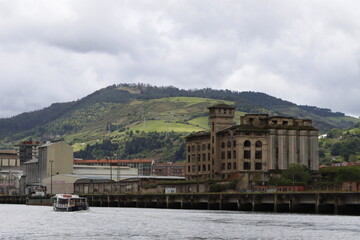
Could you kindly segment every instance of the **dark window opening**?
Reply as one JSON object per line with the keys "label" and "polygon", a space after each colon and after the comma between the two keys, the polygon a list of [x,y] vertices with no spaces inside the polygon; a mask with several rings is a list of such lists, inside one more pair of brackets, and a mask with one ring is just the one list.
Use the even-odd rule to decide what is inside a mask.
{"label": "dark window opening", "polygon": [[250,159],[251,157],[251,151],[249,150],[244,150],[244,159]]}
{"label": "dark window opening", "polygon": [[262,151],[256,151],[255,154],[255,158],[258,159],[262,159]]}
{"label": "dark window opening", "polygon": [[225,170],[225,163],[222,163],[222,170]]}
{"label": "dark window opening", "polygon": [[236,150],[234,150],[233,153],[233,158],[236,159]]}
{"label": "dark window opening", "polygon": [[251,146],[251,142],[248,140],[247,139],[244,143],[244,147],[250,147]]}
{"label": "dark window opening", "polygon": [[221,148],[225,148],[225,143],[223,142],[221,142]]}
{"label": "dark window opening", "polygon": [[227,154],[227,158],[230,159],[231,159],[231,151],[228,151]]}
{"label": "dark window opening", "polygon": [[221,152],[221,159],[225,159],[225,152]]}
{"label": "dark window opening", "polygon": [[255,163],[255,170],[262,170],[262,163]]}
{"label": "dark window opening", "polygon": [[231,163],[228,163],[228,169],[231,169]]}
{"label": "dark window opening", "polygon": [[262,142],[260,141],[256,141],[255,146],[256,147],[262,147]]}
{"label": "dark window opening", "polygon": [[244,168],[244,170],[250,170],[251,168],[250,162],[244,162],[243,166]]}

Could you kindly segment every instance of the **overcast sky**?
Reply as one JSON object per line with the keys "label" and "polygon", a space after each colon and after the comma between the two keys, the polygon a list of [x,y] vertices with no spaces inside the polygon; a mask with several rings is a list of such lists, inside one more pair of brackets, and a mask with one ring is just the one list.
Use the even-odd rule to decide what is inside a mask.
{"label": "overcast sky", "polygon": [[299,104],[328,108],[355,116],[360,116],[360,1],[303,0],[299,1],[245,0],[219,0],[159,1],[83,0],[53,1],[41,0],[15,1],[0,0],[0,117],[8,117],[24,112],[40,109],[53,103],[77,100],[105,86],[121,83],[146,83],[158,86],[172,86],[188,89],[210,87],[216,89],[227,89],[239,91],[258,91]]}

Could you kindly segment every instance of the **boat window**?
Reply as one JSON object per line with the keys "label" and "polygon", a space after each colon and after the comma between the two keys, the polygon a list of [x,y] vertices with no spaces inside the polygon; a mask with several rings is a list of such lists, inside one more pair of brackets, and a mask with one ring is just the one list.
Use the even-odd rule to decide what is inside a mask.
{"label": "boat window", "polygon": [[68,203],[68,199],[59,199],[58,203],[59,201],[59,204],[67,204]]}

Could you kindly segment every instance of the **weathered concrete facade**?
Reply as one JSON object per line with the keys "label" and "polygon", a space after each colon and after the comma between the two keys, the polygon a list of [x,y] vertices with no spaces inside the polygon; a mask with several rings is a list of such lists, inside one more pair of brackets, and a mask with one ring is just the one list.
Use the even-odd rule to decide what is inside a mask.
{"label": "weathered concrete facade", "polygon": [[271,117],[267,114],[247,114],[240,118],[240,125],[233,126],[233,120],[235,112],[234,107],[223,104],[219,104],[209,108],[209,115],[211,127],[210,132],[200,132],[186,136],[186,177],[188,180],[195,179],[210,179],[219,178],[226,179],[235,173],[239,173],[245,188],[249,184],[265,182],[267,181],[271,171],[284,170],[288,168],[290,164],[301,164],[307,167],[311,170],[318,170],[319,165],[318,154],[318,130],[312,126],[312,121],[305,119],[296,119],[289,117]]}

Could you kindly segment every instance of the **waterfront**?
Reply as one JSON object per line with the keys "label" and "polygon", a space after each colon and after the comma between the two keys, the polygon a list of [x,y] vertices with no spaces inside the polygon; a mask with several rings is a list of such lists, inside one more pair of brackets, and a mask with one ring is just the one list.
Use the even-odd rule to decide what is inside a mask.
{"label": "waterfront", "polygon": [[303,214],[273,214],[227,211],[188,210],[129,208],[111,208],[93,207],[90,211],[74,212],[53,212],[52,207],[0,204],[0,216],[0,239],[126,239],[358,239],[359,233],[360,217],[351,216],[315,215]]}

